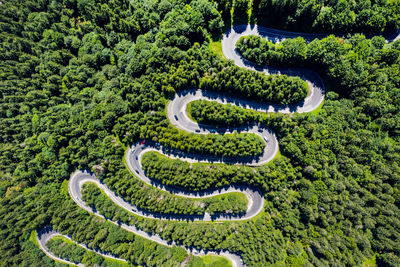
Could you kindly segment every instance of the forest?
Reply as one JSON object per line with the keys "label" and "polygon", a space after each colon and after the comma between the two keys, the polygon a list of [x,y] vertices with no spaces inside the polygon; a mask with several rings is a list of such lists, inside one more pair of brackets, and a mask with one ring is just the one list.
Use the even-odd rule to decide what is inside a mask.
{"label": "forest", "polygon": [[[265,143],[253,134],[211,135],[201,136],[184,132],[171,125],[166,115],[166,105],[176,92],[189,88],[202,88],[266,102],[294,103],[304,98],[308,89],[300,78],[274,75],[268,76],[238,67],[221,57],[210,48],[210,38],[221,35],[233,20],[228,16],[250,11],[256,22],[285,29],[318,32],[362,32],[345,38],[332,36],[308,43],[300,38],[271,43],[253,36],[241,39],[236,46],[246,59],[262,64],[312,68],[322,76],[328,91],[321,110],[308,114],[264,114],[217,103],[201,101],[191,103],[191,115],[197,121],[209,124],[237,126],[255,122],[273,129],[279,140],[280,155],[266,165],[255,168],[222,164],[194,164],[166,158],[156,153],[145,153],[142,164],[150,176],[164,183],[192,190],[211,189],[230,184],[245,184],[261,189],[266,200],[263,212],[253,219],[241,222],[203,223],[153,220],[137,217],[118,207],[95,186],[88,183],[82,195],[86,202],[108,218],[128,223],[176,244],[211,250],[227,250],[240,255],[247,266],[263,266],[275,264],[294,266],[361,265],[373,262],[380,266],[400,266],[400,166],[400,41],[386,44],[384,38],[370,35],[399,27],[399,1],[297,1],[253,0],[251,6],[248,1],[173,0],[39,0],[35,1],[7,0],[0,3],[0,238],[0,266],[52,266],[56,265],[29,238],[31,233],[48,225],[78,242],[122,258],[135,265],[156,266],[177,266],[184,262],[191,266],[206,266],[205,260],[189,255],[183,248],[163,246],[138,236],[80,209],[68,194],[67,181],[75,170],[102,166],[105,170],[97,175],[109,188],[132,203],[152,212],[197,214],[230,210],[240,213],[245,205],[240,196],[229,196],[204,200],[204,205],[196,207],[194,201],[159,192],[153,187],[144,185],[128,171],[122,160],[127,146],[141,140],[158,142],[166,147],[187,152],[226,156],[259,155]],[[75,252],[80,261],[84,251],[56,250],[67,255]],[[102,265],[102,258],[92,259]]]}

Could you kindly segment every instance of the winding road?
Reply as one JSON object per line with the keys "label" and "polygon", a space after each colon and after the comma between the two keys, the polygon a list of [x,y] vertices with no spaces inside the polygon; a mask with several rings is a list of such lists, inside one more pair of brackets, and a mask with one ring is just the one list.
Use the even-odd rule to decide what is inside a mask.
{"label": "winding road", "polygon": [[[100,217],[105,218],[90,207],[82,200],[81,189],[83,184],[90,182],[94,183],[116,204],[126,210],[139,216],[151,219],[174,220],[212,221],[233,220],[247,220],[257,215],[262,211],[264,204],[264,198],[260,191],[255,188],[240,186],[232,186],[199,192],[193,192],[166,186],[147,177],[141,165],[141,159],[144,153],[151,151],[156,151],[171,158],[176,158],[191,162],[209,162],[213,163],[220,162],[234,164],[243,164],[253,166],[265,164],[273,159],[278,151],[278,142],[274,133],[269,129],[257,124],[244,127],[230,128],[216,128],[210,125],[198,124],[189,119],[187,112],[187,106],[190,102],[202,99],[210,101],[216,101],[223,104],[229,103],[237,106],[262,112],[280,112],[284,113],[297,112],[309,112],[320,106],[325,96],[324,85],[320,77],[315,73],[307,69],[287,68],[270,68],[249,62],[242,58],[235,48],[235,44],[240,37],[252,34],[270,38],[277,41],[299,35],[290,35],[284,36],[280,31],[278,36],[276,31],[261,31],[257,28],[244,27],[240,25],[227,32],[222,41],[224,55],[235,62],[238,66],[258,71],[262,71],[267,74],[284,74],[294,76],[299,76],[307,82],[309,89],[307,97],[300,103],[289,105],[283,105],[251,101],[197,89],[190,89],[177,93],[173,99],[168,105],[167,110],[168,117],[172,124],[185,131],[200,134],[223,134],[236,132],[248,132],[256,134],[266,143],[263,153],[255,158],[246,158],[232,159],[184,154],[178,151],[164,148],[155,144],[148,144],[138,143],[130,147],[125,154],[125,160],[130,171],[147,184],[182,197],[195,198],[204,198],[232,192],[242,192],[248,199],[248,207],[246,213],[240,216],[231,216],[227,214],[219,214],[213,217],[208,214],[200,216],[157,214],[147,212],[125,201],[97,179],[94,175],[87,172],[78,171],[73,174],[69,182],[69,192],[74,201],[82,208]],[[157,235],[150,235],[134,227],[119,223],[124,229],[163,245],[171,246]],[[215,253],[225,256],[231,260],[234,266],[244,266],[240,256],[225,251],[221,252],[209,252],[189,250],[185,248],[190,253],[197,255],[203,255],[209,253]]]}
{"label": "winding road", "polygon": [[[129,212],[142,217],[150,219],[155,219],[179,221],[199,221],[244,220],[252,218],[262,210],[264,202],[264,199],[262,195],[258,190],[247,187],[231,186],[208,192],[208,191],[193,193],[186,192],[182,190],[170,189],[160,184],[152,183],[154,184],[148,183],[163,190],[166,190],[180,196],[192,198],[202,198],[220,195],[226,193],[239,192],[245,194],[248,199],[248,208],[245,214],[241,216],[233,216],[221,214],[214,216],[207,214],[200,216],[166,214],[156,214],[145,211],[125,201],[124,199],[117,195],[91,173],[79,171],[76,171],[71,177],[69,181],[69,193],[73,200],[82,208],[93,214],[94,210],[87,205],[82,199],[81,188],[86,183],[95,183],[115,204]],[[137,176],[146,182],[149,180],[145,175],[142,169],[140,169],[140,174],[135,176]],[[129,151],[126,155],[129,168],[133,171],[130,167],[132,163],[130,155]],[[141,154],[148,151],[149,150],[142,150]]]}
{"label": "winding road", "polygon": [[[213,163],[220,162],[232,164],[243,164],[251,166],[256,166],[264,164],[272,160],[278,152],[278,142],[276,136],[270,129],[256,124],[245,127],[229,128],[216,128],[210,125],[198,124],[189,119],[186,108],[189,102],[202,99],[210,101],[216,101],[223,104],[229,103],[237,106],[262,112],[279,112],[283,113],[302,112],[309,112],[314,110],[322,104],[325,94],[324,84],[319,75],[311,70],[303,68],[275,68],[258,65],[243,58],[235,49],[236,42],[243,36],[254,35],[260,36],[274,42],[279,42],[287,38],[293,38],[301,36],[307,41],[311,41],[316,38],[322,38],[327,35],[292,33],[258,26],[246,25],[238,25],[226,32],[222,40],[222,49],[226,58],[233,61],[237,66],[270,74],[284,74],[290,76],[299,76],[308,84],[309,92],[306,98],[300,103],[289,105],[283,105],[268,103],[261,103],[228,96],[218,93],[194,89],[190,89],[179,92],[168,105],[167,110],[168,118],[173,125],[180,129],[198,134],[223,134],[236,132],[249,132],[258,135],[267,144],[262,154],[255,158],[246,158],[232,159],[192,155],[164,148],[152,143],[148,144],[138,143],[130,147],[125,154],[125,160],[131,172],[147,184],[179,196],[191,198],[204,198],[232,192],[242,192],[248,199],[248,207],[246,213],[240,216],[230,216],[226,214],[220,214],[212,217],[208,214],[197,216],[157,214],[147,212],[125,201],[97,179],[94,175],[87,172],[78,171],[73,174],[69,182],[69,192],[74,201],[82,208],[93,214],[140,236],[166,246],[175,246],[175,243],[170,244],[156,235],[151,235],[133,226],[109,220],[91,208],[82,200],[81,189],[83,184],[90,182],[94,183],[116,204],[122,208],[139,216],[152,219],[173,220],[211,221],[231,220],[246,220],[255,216],[263,210],[264,202],[264,197],[258,189],[246,186],[232,186],[199,192],[193,192],[166,186],[147,177],[141,165],[141,159],[144,153],[151,151],[156,151],[171,158],[176,158],[190,162],[208,162]],[[231,260],[234,266],[245,266],[240,256],[226,251],[220,251],[216,252],[191,249],[184,247],[187,252],[195,255],[218,254],[226,257]]]}

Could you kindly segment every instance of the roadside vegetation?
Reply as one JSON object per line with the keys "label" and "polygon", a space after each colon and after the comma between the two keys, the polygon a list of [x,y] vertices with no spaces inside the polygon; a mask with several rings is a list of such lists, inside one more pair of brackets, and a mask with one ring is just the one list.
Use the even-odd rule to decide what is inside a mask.
{"label": "roadside vegetation", "polygon": [[231,126],[247,125],[249,124],[260,123],[266,126],[275,128],[279,131],[281,124],[290,120],[289,116],[279,113],[272,113],[256,112],[258,111],[243,108],[230,104],[221,104],[215,101],[197,100],[190,103],[190,116],[199,123],[210,125],[216,125],[224,127]]}
{"label": "roadside vegetation", "polygon": [[189,262],[187,266],[192,267],[232,267],[232,263],[227,259],[221,256],[215,255],[208,255],[201,257],[201,259],[197,258],[196,258]]}
{"label": "roadside vegetation", "polygon": [[246,98],[263,102],[270,102],[284,104],[296,103],[305,98],[308,92],[308,87],[305,81],[304,81],[298,77],[291,77],[284,75],[266,75],[260,72],[256,72],[234,66],[232,67],[222,65],[218,68],[210,68],[201,81],[201,88],[206,90],[219,91],[234,95],[239,95],[245,99]]}
{"label": "roadside vegetation", "polygon": [[[370,106],[364,101],[369,101],[365,97],[370,91],[376,94],[378,105],[385,105],[389,109],[385,112],[383,109],[378,115],[384,115],[384,113],[390,113],[398,109],[396,103],[391,101],[397,98],[397,90],[392,88],[396,86],[398,82],[397,79],[400,42],[396,42],[392,44],[386,44],[384,37],[378,36],[368,39],[362,35],[358,34],[346,39],[333,36],[328,37],[320,40],[316,39],[308,44],[301,36],[295,39],[287,39],[278,44],[273,43],[256,36],[247,36],[240,39],[237,44],[237,48],[244,57],[260,64],[264,64],[276,66],[307,66],[316,70],[321,73],[338,87],[335,91],[354,98],[359,96],[363,108]],[[376,87],[381,85],[386,89],[384,93],[376,92]],[[388,75],[388,81],[375,80],[382,75]],[[379,99],[385,98],[388,102],[384,104]],[[368,115],[372,115],[373,111],[364,110]],[[394,99],[390,97],[395,95]]]}
{"label": "roadside vegetation", "polygon": [[[149,140],[157,141],[167,147],[178,150],[201,155],[211,155],[216,156],[237,157],[256,156],[262,154],[265,146],[265,144],[260,137],[251,133],[236,133],[221,135],[212,134],[208,135],[200,135],[183,131],[168,125],[163,132],[158,125],[151,125],[151,124],[146,126],[150,128],[149,134],[150,136],[146,136]],[[160,131],[152,131],[151,127],[158,127]],[[152,138],[149,137],[154,134],[156,135]]]}
{"label": "roadside vegetation", "polygon": [[76,263],[76,264],[81,263],[87,266],[107,266],[114,267],[133,266],[126,263],[122,261],[106,258],[92,251],[83,248],[74,243],[67,239],[60,236],[55,236],[46,243],[46,247],[56,256],[63,259]]}
{"label": "roadside vegetation", "polygon": [[[156,152],[148,152],[142,156],[142,165],[148,176],[169,185],[173,186],[182,187],[187,189],[196,191],[206,189],[211,189],[217,187],[227,186],[231,184],[249,184],[255,187],[267,190],[269,188],[267,180],[278,180],[282,173],[279,172],[271,173],[271,168],[274,168],[276,164],[284,165],[289,163],[284,159],[278,160],[256,168],[242,165],[215,164],[203,163],[190,163],[178,159],[174,160],[168,158]],[[288,173],[285,175],[295,177],[294,173]],[[289,169],[292,169],[292,166],[285,166]]]}
{"label": "roadside vegetation", "polygon": [[224,59],[226,59],[226,58],[223,53],[221,44],[221,40],[222,39],[218,38],[215,40],[211,38],[209,39],[209,43],[211,51],[215,52],[217,55]]}
{"label": "roadside vegetation", "polygon": [[[202,215],[206,212],[212,215],[216,213],[225,213],[233,215],[243,213],[247,210],[247,200],[246,196],[240,193],[232,193],[201,199],[197,199],[178,197],[169,193],[160,190],[156,190],[142,183],[134,183],[138,180],[131,175],[127,175],[126,178],[116,177],[120,180],[127,180],[129,181],[119,183],[117,182],[113,185],[118,193],[123,197],[125,201],[129,202],[139,208],[149,212],[154,212],[161,215],[166,214],[193,215]],[[103,192],[103,196],[98,196],[98,190],[93,189],[98,187],[94,184],[88,183],[83,185],[82,191],[85,196],[84,200],[88,203],[92,203],[97,198],[101,197],[104,201],[108,198]],[[103,214],[108,217],[107,213]]]}

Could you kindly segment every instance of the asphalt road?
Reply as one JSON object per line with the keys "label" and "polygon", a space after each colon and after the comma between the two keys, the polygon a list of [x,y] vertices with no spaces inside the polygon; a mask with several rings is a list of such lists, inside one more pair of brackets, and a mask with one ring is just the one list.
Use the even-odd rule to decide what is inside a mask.
{"label": "asphalt road", "polygon": [[[212,163],[221,162],[233,164],[241,164],[253,166],[265,164],[273,159],[278,151],[278,142],[274,133],[269,129],[257,124],[245,127],[229,128],[216,128],[210,125],[197,124],[189,119],[186,112],[187,103],[201,99],[218,102],[223,104],[230,103],[244,108],[256,110],[262,112],[280,112],[284,113],[297,112],[308,112],[314,110],[322,103],[325,94],[324,85],[320,77],[315,73],[306,69],[285,68],[279,69],[256,65],[243,59],[235,50],[235,45],[240,36],[259,33],[259,31],[248,27],[238,26],[226,33],[222,42],[223,51],[226,57],[234,61],[236,65],[258,71],[262,71],[267,74],[282,74],[299,76],[305,80],[309,87],[309,93],[305,100],[300,103],[286,106],[268,103],[260,103],[197,89],[189,89],[177,94],[167,107],[170,122],[180,129],[198,134],[224,134],[236,131],[253,133],[259,136],[266,143],[262,155],[252,158],[229,159],[187,154],[180,151],[169,150],[153,143],[144,144],[140,143],[135,144],[129,148],[125,155],[125,159],[130,170],[145,183],[182,197],[199,198],[209,197],[232,192],[240,192],[246,195],[248,199],[248,208],[245,214],[238,216],[231,216],[227,214],[220,214],[212,217],[208,214],[201,216],[156,214],[145,211],[125,201],[97,179],[94,175],[87,172],[78,171],[73,174],[69,182],[69,192],[74,201],[82,208],[89,212],[138,235],[163,245],[170,246],[175,244],[170,244],[156,235],[150,235],[133,226],[109,220],[90,207],[82,200],[81,191],[82,185],[88,182],[94,183],[115,203],[122,208],[137,215],[151,219],[172,220],[212,221],[227,220],[244,220],[252,218],[262,211],[264,204],[264,198],[258,189],[247,186],[232,186],[199,192],[194,192],[168,187],[147,177],[141,166],[141,156],[148,151],[156,151],[169,157],[192,162],[208,162]],[[223,255],[231,260],[234,266],[245,266],[240,256],[226,251],[200,251],[184,247],[189,254],[204,255],[210,253]],[[267,32],[267,34],[276,41],[286,37],[279,31]],[[291,33],[286,38],[294,37]],[[264,31],[262,37],[266,36]]]}
{"label": "asphalt road", "polygon": [[[266,144],[263,154],[253,158],[230,159],[187,154],[180,151],[169,150],[153,143],[142,144],[138,143],[129,148],[125,155],[125,159],[130,170],[145,183],[179,196],[193,198],[203,198],[231,192],[240,192],[246,195],[248,199],[248,210],[241,216],[230,216],[226,214],[221,214],[211,218],[208,214],[198,217],[186,215],[171,215],[148,213],[125,201],[110,190],[93,175],[87,172],[78,171],[73,174],[69,182],[69,192],[74,201],[82,208],[89,212],[140,236],[166,246],[175,246],[175,243],[170,244],[157,235],[151,235],[132,226],[110,220],[89,207],[81,198],[81,188],[84,183],[90,182],[94,183],[107,194],[114,203],[128,211],[140,216],[152,219],[205,221],[216,220],[244,220],[252,218],[263,209],[264,199],[261,193],[255,188],[245,186],[232,186],[199,192],[193,192],[169,187],[151,180],[143,171],[140,161],[143,154],[149,151],[156,151],[171,158],[177,158],[191,162],[208,162],[213,163],[222,162],[232,164],[241,164],[255,166],[264,164],[272,160],[278,152],[278,142],[274,133],[267,128],[259,125],[253,125],[245,127],[231,128],[216,128],[210,125],[203,125],[195,123],[188,118],[186,111],[187,104],[193,101],[201,99],[218,102],[223,104],[230,103],[237,106],[262,112],[278,112],[285,113],[313,111],[321,105],[325,95],[324,83],[318,74],[308,69],[300,68],[279,68],[263,66],[247,61],[235,49],[236,43],[241,36],[257,35],[275,42],[279,42],[285,39],[301,36],[309,42],[316,38],[322,38],[327,35],[315,34],[305,34],[283,31],[251,25],[238,25],[226,32],[222,40],[222,48],[224,55],[238,66],[257,71],[261,71],[267,74],[285,74],[291,76],[299,76],[308,83],[309,93],[303,101],[297,104],[283,105],[268,103],[260,103],[224,95],[220,93],[208,92],[197,89],[189,89],[176,94],[173,100],[168,105],[168,116],[171,123],[180,129],[198,134],[221,134],[232,133],[233,131],[254,133],[259,136]],[[204,251],[183,247],[187,252],[195,255],[218,254],[226,257],[231,260],[234,266],[245,266],[240,256],[226,251]],[[45,234],[39,245],[49,239]],[[386,40],[389,42],[398,39],[400,35]]]}

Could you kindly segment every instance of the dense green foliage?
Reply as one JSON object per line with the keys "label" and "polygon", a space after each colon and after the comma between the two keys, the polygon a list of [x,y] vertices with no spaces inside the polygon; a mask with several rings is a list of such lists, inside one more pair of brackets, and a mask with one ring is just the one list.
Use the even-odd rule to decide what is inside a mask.
{"label": "dense green foliage", "polygon": [[[296,163],[304,168],[304,176],[310,180],[307,191],[318,185],[313,201],[327,211],[325,216],[305,216],[307,223],[314,222],[326,227],[346,222],[345,236],[352,234],[351,227],[362,229],[359,233],[363,233],[363,239],[368,241],[373,249],[382,253],[390,251],[395,252],[381,255],[377,258],[381,263],[395,265],[399,263],[397,246],[399,223],[398,213],[399,197],[399,153],[400,99],[399,69],[400,57],[399,42],[392,44],[385,44],[383,38],[375,37],[369,40],[357,35],[347,40],[331,37],[321,40],[316,40],[304,46],[304,57],[297,63],[314,67],[322,71],[339,86],[338,91],[346,93],[350,99],[337,100],[338,95],[332,92],[328,94],[331,101],[326,101],[319,115],[309,117],[299,116],[300,127],[295,127],[287,137],[282,138],[282,150]],[[245,57],[264,63],[269,60],[294,60],[300,53],[283,53],[284,43],[275,46],[269,54],[269,44],[257,37],[251,37],[241,40],[239,49],[243,52]],[[344,207],[341,198],[347,195],[349,200]],[[320,190],[327,187],[335,190]],[[372,234],[372,238],[365,239]],[[328,208],[322,207],[324,203]],[[341,218],[336,217],[340,214]]]}
{"label": "dense green foliage", "polygon": [[212,125],[228,126],[247,125],[245,124],[261,123],[266,126],[276,128],[276,130],[282,129],[280,125],[285,115],[278,113],[264,113],[242,108],[229,104],[224,105],[214,101],[197,100],[190,103],[190,114],[193,119],[200,123]]}
{"label": "dense green foliage", "polygon": [[[54,265],[29,238],[29,233],[50,224],[55,229],[92,248],[114,254],[140,265],[179,266],[189,255],[182,249],[165,247],[136,236],[79,208],[71,199],[63,182],[75,169],[88,169],[95,165],[103,166],[105,172],[99,175],[110,188],[133,203],[143,202],[144,196],[158,196],[157,190],[148,187],[142,195],[137,192],[140,187],[135,177],[129,174],[122,162],[124,150],[120,144],[129,145],[140,139],[149,139],[180,150],[225,155],[259,154],[263,142],[252,135],[241,135],[200,137],[181,132],[170,125],[165,114],[165,105],[175,92],[197,86],[253,98],[263,96],[262,101],[291,102],[305,95],[304,86],[298,79],[275,76],[271,78],[235,67],[208,51],[207,36],[222,32],[223,22],[215,4],[205,0],[146,1],[104,0],[43,0],[35,1],[1,0],[0,17],[0,245],[0,266],[50,266]],[[278,115],[274,116],[248,114],[246,118],[271,126],[277,132],[283,156],[267,165],[254,169],[246,167],[205,164],[194,165],[192,174],[189,164],[149,155],[146,164],[159,171],[157,179],[179,186],[195,189],[213,188],[219,184],[244,183],[259,187],[266,193],[265,211],[253,220],[242,222],[207,223],[169,222],[139,218],[119,209],[94,188],[86,199],[111,218],[134,225],[150,233],[157,233],[166,240],[189,246],[208,249],[224,249],[241,254],[247,266],[260,266],[281,263],[289,265],[360,265],[375,254],[379,265],[399,266],[400,215],[399,156],[400,106],[399,43],[385,44],[382,38],[367,39],[358,35],[346,40],[332,37],[306,44],[299,39],[274,44],[264,43],[256,38],[243,45],[241,52],[248,58],[261,63],[291,65],[311,67],[326,75],[328,83],[335,82],[319,114]],[[327,20],[327,27],[316,19],[311,23],[298,23],[315,30],[378,31],[396,24],[397,1],[370,3],[378,7],[363,7],[355,12],[357,18],[364,8],[382,14],[380,6],[396,11],[378,16],[368,15],[368,19],[378,18],[377,23],[362,29],[341,19]],[[153,206],[155,212],[170,210],[186,202],[173,201]],[[224,123],[221,115],[210,113],[201,114],[205,121]],[[245,112],[227,106],[233,112],[229,124],[243,121],[238,114]],[[232,6],[231,1],[220,1],[219,8],[226,16]],[[281,7],[283,20],[294,14]],[[172,167],[180,167],[180,173],[167,171]],[[257,1],[253,1],[253,13],[257,11]],[[300,21],[292,17],[288,26]],[[339,18],[348,11],[335,12]],[[380,24],[382,16],[387,20],[386,25]],[[213,107],[218,113],[225,108]],[[231,116],[231,112],[223,112],[223,116]]]}
{"label": "dense green foliage", "polygon": [[64,227],[68,229],[62,229],[68,234],[73,233],[72,238],[78,242],[87,244],[90,248],[113,254],[118,255],[122,258],[126,259],[135,264],[151,266],[155,265],[158,266],[174,266],[180,263],[187,257],[187,253],[181,248],[174,247],[170,248],[160,245],[143,238],[134,235],[112,224],[106,223],[102,220],[91,216],[87,217],[87,213],[81,215],[81,222],[74,222],[78,225],[68,227]]}
{"label": "dense green foliage", "polygon": [[74,243],[60,236],[56,236],[48,241],[45,246],[57,257],[79,264],[80,262],[86,266],[129,266],[121,261],[107,259],[98,254],[94,252],[81,247]]}
{"label": "dense green foliage", "polygon": [[267,180],[276,181],[282,178],[282,172],[271,172],[271,168],[274,169],[278,163],[282,169],[287,171],[285,178],[291,177],[294,179],[292,171],[293,167],[288,164],[287,160],[283,159],[277,160],[266,165],[256,168],[246,166],[242,166],[221,164],[202,164],[197,163],[191,164],[187,162],[179,160],[171,160],[155,152],[149,152],[144,155],[142,159],[143,168],[146,170],[148,176],[161,181],[166,184],[184,187],[196,191],[203,189],[226,186],[235,183],[241,183],[254,185],[267,191],[268,189]]}
{"label": "dense green foliage", "polygon": [[[122,222],[130,225],[134,225],[146,232],[151,233],[156,233],[169,242],[175,241],[179,244],[183,244],[188,247],[192,246],[198,248],[210,249],[213,248],[222,249],[219,245],[223,241],[232,233],[232,229],[226,227],[230,224],[213,224],[213,225],[201,223],[174,222],[172,221],[145,219],[135,215],[118,206],[102,194],[101,190],[95,186],[91,186],[81,193],[83,193],[83,197],[88,205],[94,208],[109,219],[118,222]],[[213,232],[218,232],[219,236],[213,235]]]}
{"label": "dense green foliage", "polygon": [[262,102],[272,102],[284,104],[295,103],[305,98],[307,94],[307,85],[304,81],[297,77],[289,77],[285,75],[271,75],[267,76],[259,72],[250,72],[245,69],[238,69],[238,67],[225,67],[220,70],[218,69],[210,69],[202,81],[201,86],[202,88],[214,91],[221,91],[236,95],[240,94],[244,98],[253,99]]}
{"label": "dense green foliage", "polygon": [[380,32],[384,30],[396,30],[400,25],[400,3],[398,0],[378,1],[360,1],[340,0],[336,1],[320,0],[286,0],[253,0],[252,4],[253,8],[253,16],[256,17],[258,22],[293,30],[302,31],[333,32],[362,32],[366,33],[371,32]]}
{"label": "dense green foliage", "polygon": [[299,66],[304,65],[304,62],[307,57],[307,45],[304,39],[300,37],[293,39],[286,39],[279,43],[273,43],[255,36],[246,36],[240,38],[237,44],[237,48],[245,57],[250,59],[258,63],[263,63],[271,66],[281,66],[285,65]]}
{"label": "dense green foliage", "polygon": [[[191,199],[179,197],[157,190],[151,190],[151,188],[142,184],[138,191],[136,189],[136,195],[133,193],[135,184],[128,187],[117,183],[116,181],[115,186],[119,189],[115,190],[122,195],[126,201],[130,201],[141,209],[152,212],[156,212],[160,214],[202,215],[206,212],[211,214],[218,213],[227,213],[234,214],[246,212],[247,207],[247,198],[241,194],[228,194],[202,199]],[[98,198],[102,198],[103,202],[107,200],[107,195],[99,196],[99,192],[95,184],[84,184],[82,192],[86,198],[82,199],[89,204],[94,203],[94,199]],[[102,210],[102,214],[109,218],[108,210]],[[124,178],[116,177],[120,180],[124,180]],[[130,179],[136,181],[138,179]],[[137,195],[141,193],[143,195]]]}
{"label": "dense green foliage", "polygon": [[264,151],[265,144],[259,136],[249,133],[240,133],[234,132],[233,134],[217,135],[212,134],[210,135],[201,135],[190,133],[173,128],[170,126],[171,132],[163,133],[162,137],[151,139],[154,141],[158,141],[168,147],[179,150],[197,154],[203,154],[221,156],[233,157],[244,156],[242,157],[260,155]]}

